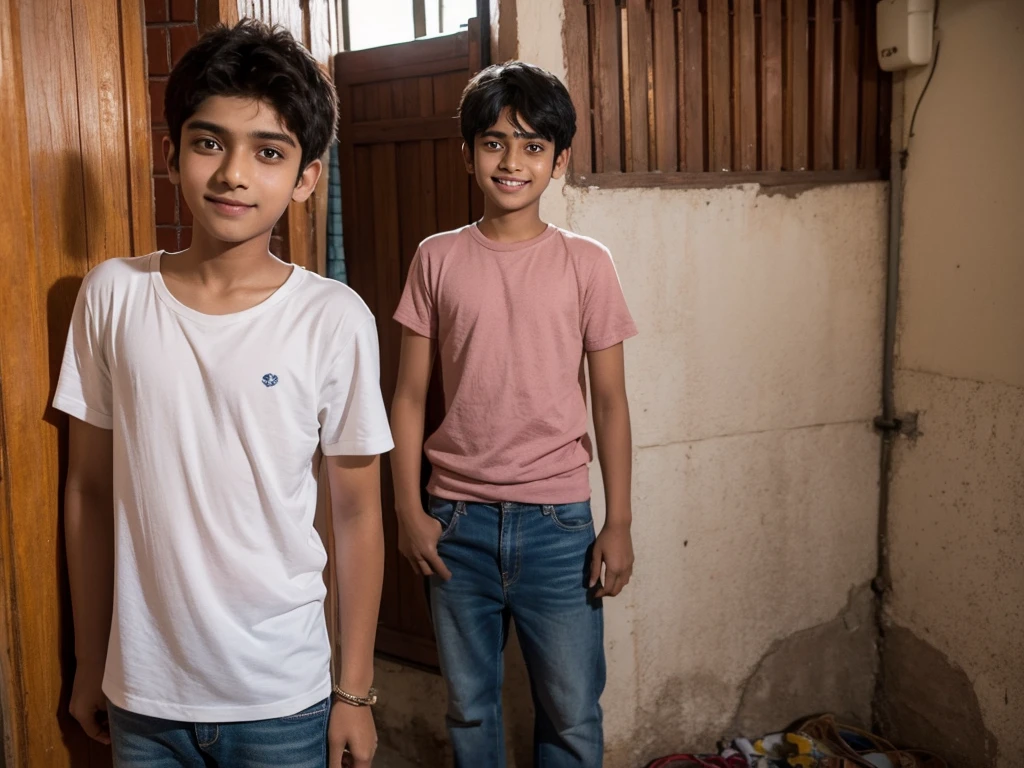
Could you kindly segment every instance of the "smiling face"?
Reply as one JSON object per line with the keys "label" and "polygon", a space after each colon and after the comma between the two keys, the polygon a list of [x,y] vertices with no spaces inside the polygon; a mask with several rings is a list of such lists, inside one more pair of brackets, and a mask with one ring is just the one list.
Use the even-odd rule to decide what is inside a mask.
{"label": "smiling face", "polygon": [[518,128],[511,119],[510,110],[506,107],[500,114],[495,124],[475,137],[473,147],[463,147],[468,172],[474,175],[493,213],[507,213],[522,210],[539,204],[539,199],[551,180],[563,176],[570,152],[566,150],[556,156],[554,143],[536,132],[520,118]]}
{"label": "smiling face", "polygon": [[165,144],[171,182],[180,186],[182,195],[193,215],[194,226],[204,230],[218,242],[240,243],[268,235],[292,201],[305,201],[312,192],[321,173],[321,163],[317,159],[300,172],[302,150],[297,138],[271,106],[259,101],[238,97],[215,96],[206,99],[184,124],[177,158],[171,159],[175,151],[167,138]]}

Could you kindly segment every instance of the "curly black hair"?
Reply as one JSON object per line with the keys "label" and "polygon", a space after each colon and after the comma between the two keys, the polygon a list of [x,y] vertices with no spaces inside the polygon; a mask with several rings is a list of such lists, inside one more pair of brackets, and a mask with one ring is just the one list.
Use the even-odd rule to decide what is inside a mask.
{"label": "curly black hair", "polygon": [[489,66],[476,75],[464,89],[459,108],[460,131],[467,145],[472,146],[476,137],[495,124],[504,107],[510,108],[510,118],[514,127],[522,131],[521,119],[530,125],[535,132],[554,143],[556,156],[569,147],[576,131],[576,114],[569,92],[556,76],[534,65],[519,61],[510,61],[505,63]]}
{"label": "curly black hair", "polygon": [[334,87],[310,54],[287,30],[252,19],[244,19],[231,27],[219,25],[206,32],[194,47],[187,51],[171,72],[166,88],[165,111],[171,140],[176,150],[172,161],[176,166],[183,125],[207,98],[218,96],[253,98],[271,105],[298,139],[302,152],[300,171],[324,154],[335,134],[337,118],[337,101]]}

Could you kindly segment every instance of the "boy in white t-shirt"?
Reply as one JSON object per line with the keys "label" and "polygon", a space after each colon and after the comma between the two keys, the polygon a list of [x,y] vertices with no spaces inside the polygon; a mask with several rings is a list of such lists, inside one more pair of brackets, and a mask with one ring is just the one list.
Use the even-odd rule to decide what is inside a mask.
{"label": "boy in white t-shirt", "polygon": [[[384,565],[378,456],[393,446],[380,391],[376,320],[351,289],[279,261],[267,250],[272,229],[291,201],[307,200],[321,174],[321,158],[334,133],[336,111],[333,87],[289,33],[247,20],[232,28],[215,28],[184,56],[168,79],[165,108],[171,136],[163,141],[170,174],[194,217],[192,244],[184,251],[105,261],[87,275],[77,300],[54,405],[72,417],[65,511],[77,665],[70,710],[92,738],[112,743],[116,766],[281,766],[319,768],[340,765],[347,750],[357,765],[368,766],[376,746],[372,693],[373,648]],[[327,553],[313,526],[321,455],[330,482],[342,650],[332,687],[330,649],[323,609]]]}

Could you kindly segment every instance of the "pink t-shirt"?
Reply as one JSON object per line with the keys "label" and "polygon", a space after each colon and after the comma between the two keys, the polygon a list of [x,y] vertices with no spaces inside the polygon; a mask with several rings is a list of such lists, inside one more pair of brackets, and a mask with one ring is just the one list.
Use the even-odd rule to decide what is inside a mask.
{"label": "pink t-shirt", "polygon": [[414,332],[438,340],[447,414],[438,430],[426,440],[425,450],[434,470],[427,490],[444,499],[483,502],[506,501],[539,504],[564,504],[590,499],[588,464],[591,459],[583,368],[584,353],[609,348],[636,334],[609,251],[596,241],[551,226],[532,240],[510,244],[491,241],[472,225],[425,239],[416,254],[394,319]]}

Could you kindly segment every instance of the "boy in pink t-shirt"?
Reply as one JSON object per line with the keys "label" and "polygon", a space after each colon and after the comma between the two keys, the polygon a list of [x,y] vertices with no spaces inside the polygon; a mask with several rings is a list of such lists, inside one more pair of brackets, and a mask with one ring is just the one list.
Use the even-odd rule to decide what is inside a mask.
{"label": "boy in pink t-shirt", "polygon": [[[622,342],[636,333],[609,252],[601,244],[542,222],[539,199],[551,180],[564,174],[577,119],[568,93],[555,76],[528,64],[513,62],[484,69],[466,88],[459,108],[466,166],[485,195],[485,212],[479,223],[425,239],[415,255],[395,318],[405,327],[391,423],[396,444],[392,459],[402,551],[417,571],[430,578],[431,605],[441,667],[449,692],[448,721],[456,766],[505,766],[501,712],[502,654],[513,619],[530,674],[536,711],[535,762],[548,767],[601,766],[603,737],[599,700],[605,681],[601,598],[617,595],[630,579],[633,561],[630,499],[631,441]],[[587,468],[593,452],[587,433],[585,358],[607,503],[606,524],[595,539]],[[439,356],[447,412],[440,428],[424,442],[425,405],[434,357]],[[421,455],[424,450],[433,468],[426,512],[420,494]]]}

